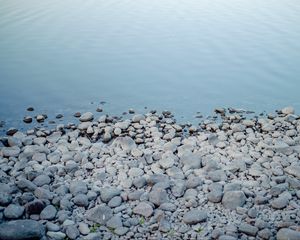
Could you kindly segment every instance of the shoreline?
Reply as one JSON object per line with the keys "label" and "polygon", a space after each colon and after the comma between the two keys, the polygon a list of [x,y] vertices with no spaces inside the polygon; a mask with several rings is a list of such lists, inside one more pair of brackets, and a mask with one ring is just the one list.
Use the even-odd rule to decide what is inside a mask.
{"label": "shoreline", "polygon": [[[37,128],[22,133],[16,129],[10,129],[7,136],[0,137],[0,239],[26,239],[30,236],[39,239],[193,239],[218,239],[222,240],[247,239],[300,239],[300,116],[295,115],[293,107],[287,107],[271,115],[248,118],[244,116],[249,113],[235,109],[227,110],[222,108],[214,109],[219,118],[203,119],[198,126],[190,124],[178,124],[170,111],[159,113],[154,111],[144,114],[132,114],[130,119],[125,119],[103,115],[97,120],[91,112],[77,114],[80,124],[56,124],[53,129]],[[36,121],[46,121],[46,116],[38,115]],[[26,226],[20,230],[20,224]]]}

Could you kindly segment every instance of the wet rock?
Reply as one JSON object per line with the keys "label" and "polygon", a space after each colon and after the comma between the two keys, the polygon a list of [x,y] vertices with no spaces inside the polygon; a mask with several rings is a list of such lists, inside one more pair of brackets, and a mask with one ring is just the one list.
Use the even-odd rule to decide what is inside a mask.
{"label": "wet rock", "polygon": [[93,114],[91,112],[87,112],[83,114],[82,114],[79,119],[81,122],[85,122],[92,121],[94,118]]}
{"label": "wet rock", "polygon": [[23,118],[23,122],[26,123],[32,123],[33,119],[31,116],[26,116]]}

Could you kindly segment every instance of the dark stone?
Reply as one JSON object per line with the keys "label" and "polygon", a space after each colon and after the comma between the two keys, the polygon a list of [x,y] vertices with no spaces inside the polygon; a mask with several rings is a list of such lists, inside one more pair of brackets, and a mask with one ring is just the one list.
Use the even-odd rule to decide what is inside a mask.
{"label": "dark stone", "polygon": [[41,239],[44,234],[44,228],[39,222],[32,220],[15,220],[17,221],[13,221],[2,223],[0,226],[0,239],[3,240],[37,240]]}
{"label": "dark stone", "polygon": [[25,205],[26,213],[29,215],[36,214],[40,214],[45,207],[46,205],[43,201],[39,200],[35,200],[30,202]]}

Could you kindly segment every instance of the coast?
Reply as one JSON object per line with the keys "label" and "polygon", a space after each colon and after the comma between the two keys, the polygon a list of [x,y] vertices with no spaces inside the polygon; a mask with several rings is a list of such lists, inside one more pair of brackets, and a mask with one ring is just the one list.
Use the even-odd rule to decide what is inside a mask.
{"label": "coast", "polygon": [[[243,111],[219,108],[215,110],[219,118],[204,119],[198,126],[177,123],[171,112],[166,111],[161,113],[154,111],[144,114],[135,114],[129,120],[103,115],[96,120],[93,113],[76,114],[80,124],[58,124],[52,129],[38,127],[23,132],[13,129],[7,130],[7,136],[2,136],[0,144],[0,239],[6,240],[33,239],[83,239],[87,240],[106,239],[215,239],[224,240],[247,239],[300,239],[300,118],[291,107],[286,107],[271,115],[246,118]],[[44,121],[47,116],[39,115],[36,121]],[[23,122],[32,123],[31,117],[26,117]]]}

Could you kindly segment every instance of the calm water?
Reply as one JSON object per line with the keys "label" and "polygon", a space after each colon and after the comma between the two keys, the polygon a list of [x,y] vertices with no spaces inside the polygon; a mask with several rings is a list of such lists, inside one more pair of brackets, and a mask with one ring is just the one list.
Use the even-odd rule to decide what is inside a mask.
{"label": "calm water", "polygon": [[45,112],[49,114],[64,113],[68,115],[76,111],[95,110],[101,100],[108,103],[102,107],[108,112],[118,114],[130,108],[141,110],[146,106],[151,109],[168,109],[174,111],[177,116],[191,119],[198,110],[207,115],[217,106],[230,106],[259,111],[271,111],[286,105],[293,105],[300,114],[300,0],[294,0],[213,0],[104,0],[63,0],[0,0],[0,120],[6,120],[13,125],[22,119],[28,106],[34,106],[38,112]]}

